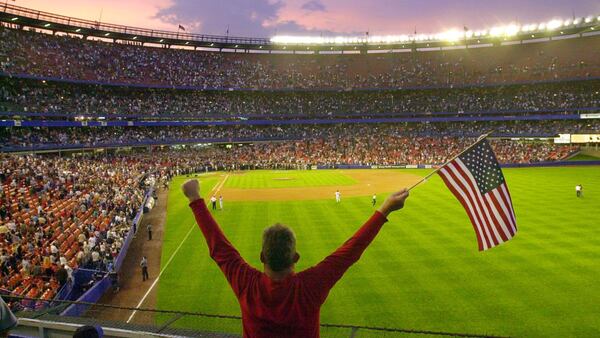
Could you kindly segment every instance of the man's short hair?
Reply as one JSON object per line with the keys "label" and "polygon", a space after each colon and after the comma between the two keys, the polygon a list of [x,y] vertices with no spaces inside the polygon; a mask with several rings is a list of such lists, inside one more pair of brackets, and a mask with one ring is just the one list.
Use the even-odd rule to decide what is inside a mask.
{"label": "man's short hair", "polygon": [[279,223],[277,223],[265,229],[263,233],[263,246],[262,251],[265,262],[269,265],[270,269],[276,272],[282,271],[292,266],[294,262],[296,240],[294,232],[288,227]]}

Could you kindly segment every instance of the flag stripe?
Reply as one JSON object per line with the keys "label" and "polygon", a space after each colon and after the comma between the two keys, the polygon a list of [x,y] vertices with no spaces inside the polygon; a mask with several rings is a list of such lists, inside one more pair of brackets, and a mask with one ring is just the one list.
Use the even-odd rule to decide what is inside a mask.
{"label": "flag stripe", "polygon": [[482,202],[477,195],[476,191],[478,192],[477,188],[473,186],[472,182],[471,182],[469,177],[464,173],[460,167],[459,160],[458,158],[449,165],[455,166],[455,171],[458,175],[459,180],[461,181],[467,190],[468,194],[472,199],[477,210],[481,213],[482,217],[483,224],[489,237],[493,243],[492,247],[498,245],[501,240],[500,236],[497,234],[495,228],[492,223],[488,213],[483,206]]}
{"label": "flag stripe", "polygon": [[452,190],[454,194],[468,212],[467,213],[473,224],[477,236],[482,242],[484,246],[480,246],[480,250],[486,250],[492,246],[490,240],[486,234],[483,229],[483,225],[479,217],[480,217],[476,212],[471,200],[463,189],[462,186],[457,183],[453,176],[448,167],[441,168],[442,177],[450,183],[446,185]]}
{"label": "flag stripe", "polygon": [[448,172],[454,183],[457,188],[464,194],[463,198],[471,205],[473,214],[478,221],[480,235],[485,239],[487,244],[487,248],[490,248],[494,246],[493,240],[485,224],[485,220],[477,205],[477,204],[470,194],[466,189],[466,187],[460,180],[453,166],[450,163],[448,166]]}
{"label": "flag stripe", "polygon": [[502,216],[498,213],[498,209],[493,203],[491,199],[490,194],[485,194],[483,197],[487,207],[491,214],[494,218],[497,229],[503,240],[506,241],[512,237],[512,236]]}
{"label": "flag stripe", "polygon": [[515,230],[516,228],[516,218],[514,212],[513,204],[511,196],[509,191],[506,186],[502,186],[502,190],[506,199],[506,203],[509,207],[510,214],[512,218],[515,225]]}
{"label": "flag stripe", "polygon": [[516,229],[516,224],[515,217],[514,213],[512,209],[512,203],[510,200],[509,194],[508,196],[506,187],[501,187],[501,189],[499,189],[499,194],[503,200],[503,201],[507,207],[508,205],[508,214],[511,218],[515,227],[515,231]]}
{"label": "flag stripe", "polygon": [[510,231],[511,237],[515,235],[514,223],[507,208],[499,194],[500,194],[498,190],[499,189],[494,189],[492,193],[491,195],[490,193],[490,199],[491,199],[498,210],[502,211],[500,214],[503,218],[505,222],[508,226],[508,230]]}
{"label": "flag stripe", "polygon": [[446,168],[442,168],[439,173],[446,185],[451,191],[463,206],[466,211],[467,209],[467,214],[472,224],[475,231],[478,242],[479,249],[480,251],[485,250],[490,247],[488,242],[486,238],[484,237],[480,228],[479,220],[477,219],[472,207],[464,195],[464,193],[458,188],[454,186],[455,183],[446,170]]}

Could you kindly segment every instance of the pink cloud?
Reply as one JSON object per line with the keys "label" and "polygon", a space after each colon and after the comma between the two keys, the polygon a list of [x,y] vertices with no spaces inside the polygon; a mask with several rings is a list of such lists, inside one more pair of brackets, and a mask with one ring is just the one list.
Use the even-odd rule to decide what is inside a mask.
{"label": "pink cloud", "polygon": [[172,4],[172,0],[107,0],[103,1],[85,0],[74,1],[68,0],[19,0],[16,5],[47,12],[91,20],[99,20],[101,11],[103,22],[127,25],[131,26],[167,30],[177,30],[177,26],[163,21],[154,17],[159,10],[168,7]]}

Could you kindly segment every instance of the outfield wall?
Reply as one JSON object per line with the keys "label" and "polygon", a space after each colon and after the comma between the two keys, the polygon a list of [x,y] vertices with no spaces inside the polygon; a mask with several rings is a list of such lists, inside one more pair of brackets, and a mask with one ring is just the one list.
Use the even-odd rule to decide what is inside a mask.
{"label": "outfield wall", "polygon": [[[439,167],[440,165],[423,164],[415,165],[355,165],[338,164],[334,165],[325,165],[313,166],[310,168],[314,170],[333,169],[430,169]],[[600,165],[600,160],[597,161],[593,160],[591,161],[561,161],[549,162],[527,163],[515,163],[501,164],[501,167],[505,168],[526,167],[550,167],[571,166],[594,165]]]}

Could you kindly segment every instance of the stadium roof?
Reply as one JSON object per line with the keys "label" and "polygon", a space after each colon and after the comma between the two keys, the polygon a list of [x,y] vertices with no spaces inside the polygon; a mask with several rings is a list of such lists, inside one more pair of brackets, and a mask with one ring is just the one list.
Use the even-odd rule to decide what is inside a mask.
{"label": "stadium roof", "polygon": [[61,32],[89,37],[135,42],[143,44],[151,44],[235,51],[262,51],[266,52],[277,51],[312,53],[354,52],[410,50],[455,48],[459,46],[467,46],[471,47],[497,45],[513,42],[517,43],[539,41],[548,41],[554,38],[582,36],[600,34],[600,16],[591,16],[520,25],[515,23],[472,32],[467,28],[432,34],[412,34],[381,36],[369,36],[368,33],[361,37],[325,37],[277,36],[270,39],[266,38],[240,37],[199,34],[148,29],[82,19],[55,14],[4,3],[0,5],[0,22],[22,27],[32,27],[54,32]]}

